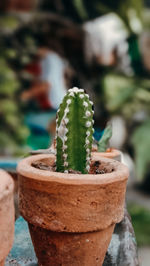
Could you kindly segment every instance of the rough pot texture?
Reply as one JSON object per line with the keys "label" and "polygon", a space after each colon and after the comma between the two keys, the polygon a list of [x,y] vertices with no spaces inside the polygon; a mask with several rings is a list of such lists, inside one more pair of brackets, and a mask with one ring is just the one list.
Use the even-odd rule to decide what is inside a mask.
{"label": "rough pot texture", "polygon": [[14,171],[8,170],[7,172],[9,173],[12,178],[14,182],[14,199],[15,213],[15,220],[18,218],[20,214],[19,213],[18,198],[18,176],[16,170]]}
{"label": "rough pot texture", "polygon": [[[113,233],[114,225],[122,220],[124,212],[124,203],[128,171],[126,167],[119,162],[103,158],[100,159],[100,170],[105,169],[106,174],[90,174],[86,175],[80,174],[67,174],[44,170],[35,169],[32,165],[33,162],[41,161],[53,166],[55,159],[55,155],[37,155],[25,159],[20,162],[18,166],[19,178],[19,201],[21,214],[28,221],[31,235],[37,257],[40,265],[76,265],[87,266],[102,265],[103,260]],[[95,164],[93,159],[92,164]]]}
{"label": "rough pot texture", "polygon": [[0,262],[0,266],[4,266],[5,264],[5,259],[1,261]]}
{"label": "rough pot texture", "polygon": [[13,195],[14,185],[12,178],[5,171],[1,170],[0,171],[0,266],[3,266],[5,262],[5,258],[6,258],[11,248],[13,243],[14,231],[14,220],[15,220]]}
{"label": "rough pot texture", "polygon": [[29,224],[30,233],[35,249],[36,254],[38,254],[38,258],[40,265],[53,266],[61,265],[68,266],[79,266],[83,265],[84,266],[88,265],[93,266],[97,266],[102,265],[107,248],[111,239],[112,234],[114,230],[114,224],[105,229],[96,232],[82,233],[78,233],[54,232],[41,228],[34,226],[36,225]]}

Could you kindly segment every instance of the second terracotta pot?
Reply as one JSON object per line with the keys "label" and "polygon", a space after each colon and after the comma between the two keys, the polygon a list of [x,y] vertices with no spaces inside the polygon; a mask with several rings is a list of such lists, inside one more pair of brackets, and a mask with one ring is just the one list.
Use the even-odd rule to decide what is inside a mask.
{"label": "second terracotta pot", "polygon": [[95,157],[96,159],[99,155],[101,157],[113,159],[118,161],[121,162],[121,152],[119,150],[115,149],[107,149],[106,152],[101,152],[95,151],[94,150],[93,155],[97,157]]}
{"label": "second terracotta pot", "polygon": [[13,195],[14,185],[12,178],[4,171],[0,169],[0,266],[4,266],[5,262],[5,259],[9,252],[11,248],[13,243],[14,233],[14,224],[15,220],[14,209]]}
{"label": "second terracotta pot", "polygon": [[[68,266],[98,266],[102,265],[113,231],[115,224],[122,220],[124,212],[124,203],[128,171],[126,167],[120,163],[109,159],[101,158],[99,164],[99,170],[105,169],[106,174],[91,174],[87,175],[77,174],[67,174],[44,170],[40,170],[33,167],[32,164],[38,161],[53,165],[55,159],[55,155],[37,155],[25,159],[20,162],[18,167],[19,177],[19,197],[21,214],[28,221],[30,231],[36,254],[38,258],[39,265],[48,266],[48,265],[55,266],[61,265]],[[93,156],[92,165],[92,169],[97,165]]]}

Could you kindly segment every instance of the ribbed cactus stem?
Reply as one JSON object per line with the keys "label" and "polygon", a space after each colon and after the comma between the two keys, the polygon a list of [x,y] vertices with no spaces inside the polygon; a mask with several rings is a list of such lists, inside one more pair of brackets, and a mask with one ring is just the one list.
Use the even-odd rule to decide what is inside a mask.
{"label": "ribbed cactus stem", "polygon": [[57,113],[56,126],[56,165],[57,171],[62,172],[67,172],[70,170],[75,170],[79,171],[84,174],[88,173],[90,166],[91,153],[93,137],[93,112],[92,107],[93,103],[89,99],[89,95],[85,94],[83,89],[79,89],[75,87],[68,90],[68,92],[64,98]]}

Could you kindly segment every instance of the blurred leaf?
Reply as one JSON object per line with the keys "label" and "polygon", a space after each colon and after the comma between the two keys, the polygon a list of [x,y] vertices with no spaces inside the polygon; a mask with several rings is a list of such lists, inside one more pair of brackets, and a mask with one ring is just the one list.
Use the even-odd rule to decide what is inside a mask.
{"label": "blurred leaf", "polygon": [[135,86],[132,79],[122,76],[110,74],[111,75],[106,75],[106,77],[104,79],[105,96],[107,103],[107,108],[112,112],[118,111],[118,110],[122,108],[123,104],[129,101],[129,100],[133,95],[135,87]]}
{"label": "blurred leaf", "polygon": [[138,179],[141,180],[143,179],[145,174],[146,174],[148,167],[150,164],[150,120],[146,120],[142,125],[135,129],[131,138],[131,142],[133,145],[135,152],[135,159],[137,175]]}
{"label": "blurred leaf", "polygon": [[[7,63],[6,59],[4,57],[5,55],[7,59],[9,56],[12,57],[16,54],[12,50],[10,54],[8,55],[4,50],[4,54],[1,54],[0,61],[0,96],[2,96],[0,99],[0,114],[2,118],[1,120],[0,127],[0,153],[3,154],[8,154],[21,153],[21,152],[24,148],[21,146],[27,142],[27,138],[29,134],[29,130],[24,126],[22,119],[22,115],[20,111],[20,105],[16,100],[16,95],[18,91],[19,86],[19,82],[18,81],[17,76]],[[9,51],[6,48],[7,52]]]}
{"label": "blurred leaf", "polygon": [[131,216],[133,225],[134,227],[136,237],[138,246],[149,245],[150,245],[150,211],[142,207],[135,204],[131,204],[128,206],[128,210]]}
{"label": "blurred leaf", "polygon": [[137,90],[136,94],[135,92],[135,97],[138,97],[136,98],[140,100],[141,101],[142,101],[146,103],[150,103],[150,91],[147,91],[141,88],[142,89]]}
{"label": "blurred leaf", "polygon": [[4,99],[0,100],[0,112],[4,113],[2,114],[7,114],[9,113],[14,114],[12,113],[17,113],[18,109],[18,108],[15,102],[10,99]]}
{"label": "blurred leaf", "polygon": [[3,58],[0,58],[0,94],[8,95],[10,96],[14,94],[18,89],[19,85],[19,83],[16,78],[15,73],[9,68],[7,64]]}
{"label": "blurred leaf", "polygon": [[101,152],[105,152],[108,146],[109,141],[112,136],[112,126],[110,125],[108,125],[105,129],[103,134],[98,144],[98,151]]}
{"label": "blurred leaf", "polygon": [[16,139],[14,137],[13,139],[11,135],[8,131],[6,135],[6,131],[0,131],[0,154],[7,154],[7,155],[9,154],[15,156],[21,156],[21,155],[23,156],[24,154],[29,152],[29,147],[21,145],[16,143]]}
{"label": "blurred leaf", "polygon": [[7,15],[1,16],[0,17],[0,26],[1,30],[6,29],[4,30],[9,29],[10,32],[10,30],[14,30],[19,26],[20,22],[19,19],[14,16]]}
{"label": "blurred leaf", "polygon": [[18,128],[18,129],[16,133],[16,139],[18,143],[22,143],[22,144],[26,143],[27,139],[28,135],[29,137],[29,132],[28,128],[22,125]]}
{"label": "blurred leaf", "polygon": [[83,19],[87,19],[88,18],[88,14],[85,7],[84,6],[84,1],[82,0],[74,0],[74,5],[76,8],[78,12],[78,13],[82,18]]}
{"label": "blurred leaf", "polygon": [[20,123],[20,120],[18,116],[17,117],[17,112],[16,114],[8,113],[6,114],[5,115],[5,120],[6,122],[9,126],[10,127],[14,130],[15,128],[15,131],[18,130],[18,127]]}
{"label": "blurred leaf", "polygon": [[13,140],[9,132],[8,131],[6,135],[6,132],[1,130],[0,133],[0,150],[1,150],[5,148],[10,149],[15,147],[16,145],[15,140]]}
{"label": "blurred leaf", "polygon": [[10,49],[5,49],[4,53],[5,53],[6,58],[12,59],[16,58],[17,54],[16,50],[12,49],[8,48]]}

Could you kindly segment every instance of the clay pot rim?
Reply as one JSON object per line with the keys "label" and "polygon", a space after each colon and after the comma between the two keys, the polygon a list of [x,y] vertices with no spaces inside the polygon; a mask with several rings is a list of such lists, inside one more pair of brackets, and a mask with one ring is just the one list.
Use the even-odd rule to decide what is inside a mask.
{"label": "clay pot rim", "polygon": [[113,148],[112,147],[111,151],[101,152],[95,151],[92,153],[96,156],[99,156],[108,158],[112,158],[112,159],[120,155],[121,155],[121,151]]}
{"label": "clay pot rim", "polygon": [[17,169],[17,172],[23,176],[27,178],[32,179],[39,181],[44,181],[50,183],[50,182],[54,182],[66,184],[72,184],[76,185],[85,184],[102,184],[113,183],[119,181],[128,179],[129,173],[128,168],[124,165],[121,163],[111,159],[105,158],[98,159],[93,154],[92,156],[92,160],[100,160],[100,161],[105,163],[109,163],[114,170],[114,171],[110,173],[100,174],[92,175],[94,174],[77,174],[63,173],[44,170],[38,169],[32,166],[31,164],[36,161],[44,159],[50,159],[54,161],[55,157],[55,155],[51,154],[45,154],[43,155],[36,155],[28,157],[19,162]]}
{"label": "clay pot rim", "polygon": [[111,148],[110,151],[106,150],[105,152],[95,151],[94,151],[91,153],[97,154],[101,155],[100,154],[108,156],[107,155],[117,156],[121,154],[121,151],[114,148]]}
{"label": "clay pot rim", "polygon": [[11,193],[12,193],[12,192],[14,189],[14,184],[13,180],[9,174],[5,171],[2,169],[0,169],[0,200],[4,197]]}

